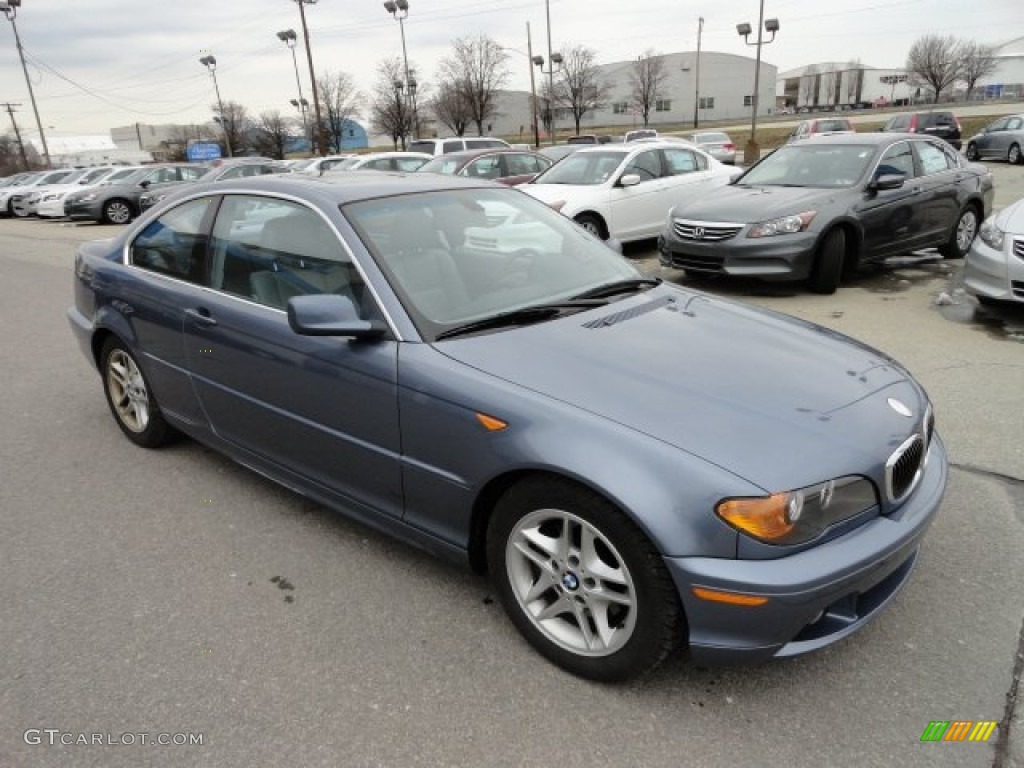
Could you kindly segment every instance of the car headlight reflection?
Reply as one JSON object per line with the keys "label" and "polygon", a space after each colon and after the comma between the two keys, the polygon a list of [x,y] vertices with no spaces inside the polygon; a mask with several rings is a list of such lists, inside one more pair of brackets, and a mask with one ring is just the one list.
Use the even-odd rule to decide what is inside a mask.
{"label": "car headlight reflection", "polygon": [[978,235],[983,242],[990,247],[996,250],[1002,250],[1005,240],[1005,232],[1000,229],[995,225],[993,216],[984,221],[979,230]]}
{"label": "car headlight reflection", "polygon": [[807,230],[817,211],[806,211],[801,213],[777,218],[752,224],[747,234],[747,238],[757,238],[796,233]]}
{"label": "car headlight reflection", "polygon": [[789,545],[805,543],[818,537],[830,526],[853,517],[878,504],[878,498],[874,484],[868,479],[858,476],[847,476],[792,491],[777,493],[767,497],[725,499],[717,504],[716,513],[731,526],[756,539],[770,544]]}

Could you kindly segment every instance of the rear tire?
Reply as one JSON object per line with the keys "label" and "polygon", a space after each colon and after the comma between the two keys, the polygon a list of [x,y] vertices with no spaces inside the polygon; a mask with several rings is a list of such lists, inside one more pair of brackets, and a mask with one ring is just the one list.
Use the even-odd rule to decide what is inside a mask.
{"label": "rear tire", "polygon": [[828,232],[821,242],[817,251],[809,280],[809,287],[812,292],[822,294],[834,294],[839,286],[844,265],[846,248],[846,234],[840,227]]}
{"label": "rear tire", "polygon": [[1015,143],[1009,148],[1007,156],[1008,163],[1013,164],[1020,164],[1024,161],[1024,157],[1022,154],[1020,145]]}
{"label": "rear tire", "polygon": [[949,240],[938,249],[943,258],[950,259],[964,258],[967,254],[974,239],[977,234],[980,222],[978,214],[975,208],[969,205],[961,213],[951,233]]}
{"label": "rear tire", "polygon": [[976,146],[974,143],[969,143],[965,153],[967,160],[974,162],[980,160],[980,155]]}
{"label": "rear tire", "polygon": [[117,424],[126,437],[138,446],[149,448],[155,448],[167,442],[172,435],[172,428],[167,424],[145,377],[134,356],[120,339],[111,336],[104,345],[100,357],[100,367],[106,399]]}
{"label": "rear tire", "polygon": [[102,212],[102,222],[110,224],[126,224],[131,220],[133,213],[132,207],[127,201],[119,199],[113,199],[108,201],[103,205]]}

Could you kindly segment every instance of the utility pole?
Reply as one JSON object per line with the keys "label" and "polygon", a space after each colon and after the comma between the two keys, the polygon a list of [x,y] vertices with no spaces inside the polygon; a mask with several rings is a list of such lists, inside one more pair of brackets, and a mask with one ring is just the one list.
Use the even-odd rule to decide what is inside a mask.
{"label": "utility pole", "polygon": [[15,37],[18,52],[29,93],[37,126],[42,144],[46,167],[52,167],[49,151],[39,114],[25,60],[24,53],[15,21],[17,9],[21,4],[21,0],[6,0],[6,2],[0,2],[0,9],[4,12],[11,24]]}
{"label": "utility pole", "polygon": [[19,129],[14,116],[14,107],[22,106],[20,104],[4,103],[3,106],[9,114],[14,132],[17,140],[20,152],[26,171],[30,170],[29,164],[24,145],[21,138]]}
{"label": "utility pole", "polygon": [[316,79],[313,65],[309,35],[304,9],[304,4],[314,4],[318,0],[295,0],[299,7],[310,74],[314,109],[316,124],[315,130],[317,149],[317,153],[322,156],[326,154],[326,146]]}
{"label": "utility pole", "polygon": [[537,101],[533,65],[532,40],[529,22],[526,22],[528,42],[528,55],[530,71],[531,91],[532,117],[534,130],[535,148],[540,149],[540,143]]}
{"label": "utility pole", "polygon": [[695,76],[695,94],[694,111],[693,128],[697,130],[699,121],[699,104],[701,41],[704,22],[702,15],[699,19]]}

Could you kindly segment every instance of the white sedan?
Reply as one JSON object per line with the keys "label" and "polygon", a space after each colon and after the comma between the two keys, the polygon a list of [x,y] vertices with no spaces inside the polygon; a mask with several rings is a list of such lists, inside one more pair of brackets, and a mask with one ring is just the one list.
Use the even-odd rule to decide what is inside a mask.
{"label": "white sedan", "polygon": [[977,297],[980,303],[991,304],[1006,302],[1024,303],[1024,198],[988,218],[982,225],[966,257],[964,272],[964,282],[967,292]]}
{"label": "white sedan", "polygon": [[706,194],[709,189],[724,185],[741,174],[740,170],[726,166],[699,149],[674,142],[646,140],[642,143],[618,146],[608,145],[581,148],[536,177],[533,181],[517,188],[558,210],[601,238],[612,238],[623,242],[657,237],[663,227],[669,209]]}

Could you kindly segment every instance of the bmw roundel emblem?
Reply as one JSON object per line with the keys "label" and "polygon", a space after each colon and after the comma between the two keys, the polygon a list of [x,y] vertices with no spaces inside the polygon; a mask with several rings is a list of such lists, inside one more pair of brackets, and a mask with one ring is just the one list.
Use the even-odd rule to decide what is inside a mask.
{"label": "bmw roundel emblem", "polygon": [[889,406],[897,413],[905,417],[909,418],[913,416],[911,409],[901,401],[895,398],[890,397],[887,401]]}

